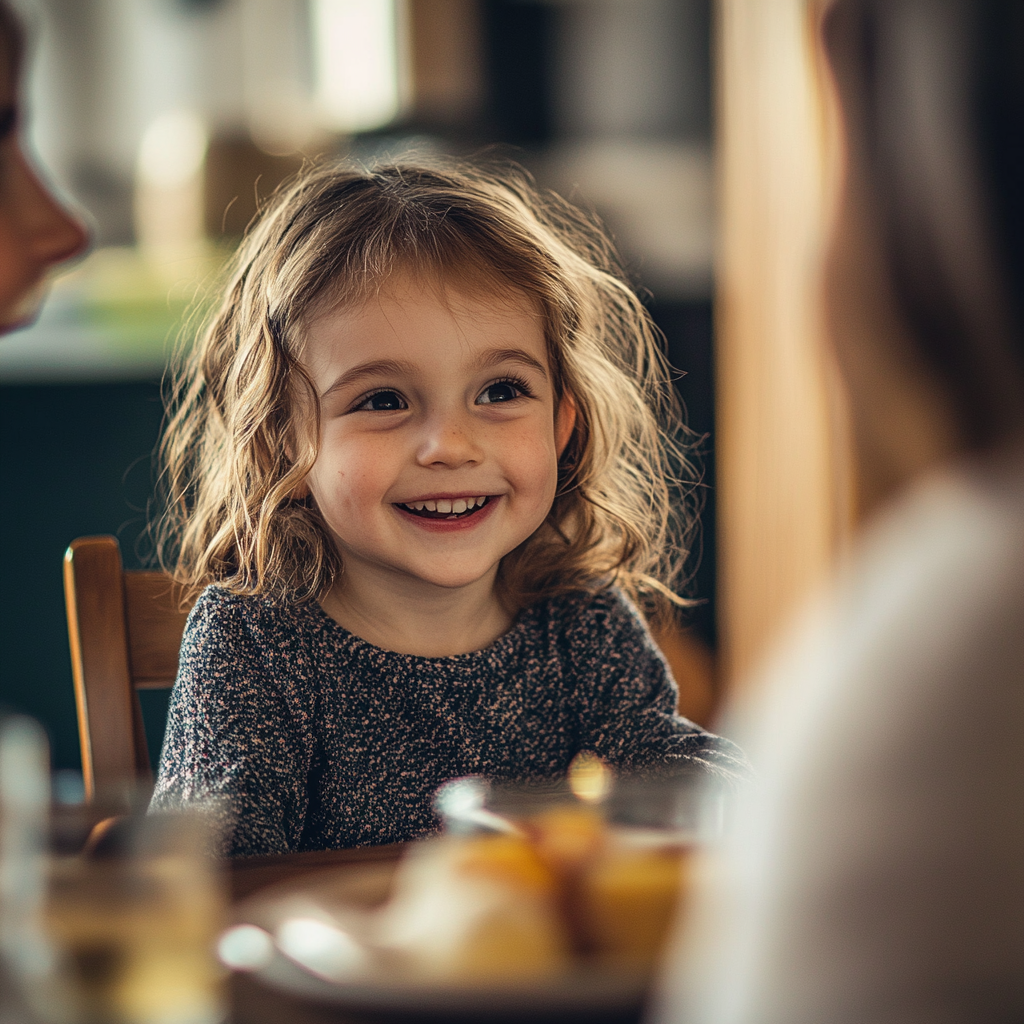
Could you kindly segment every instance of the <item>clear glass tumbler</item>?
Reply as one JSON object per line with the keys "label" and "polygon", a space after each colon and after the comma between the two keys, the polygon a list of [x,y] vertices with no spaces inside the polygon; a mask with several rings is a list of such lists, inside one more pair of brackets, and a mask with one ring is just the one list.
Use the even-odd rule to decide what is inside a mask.
{"label": "clear glass tumbler", "polygon": [[109,807],[101,800],[75,807],[50,807],[48,757],[45,739],[36,723],[21,717],[0,718],[0,1010],[3,1016],[55,1024],[215,1024],[225,1016],[223,977],[213,950],[226,913],[223,885],[206,816],[200,813],[146,814],[144,794],[133,800],[121,792]]}
{"label": "clear glass tumbler", "polygon": [[101,842],[82,854],[51,857],[41,930],[50,947],[53,968],[45,984],[35,986],[29,1000],[38,1013],[53,1024],[216,1024],[224,1015],[221,972],[214,955],[214,944],[224,919],[224,900],[214,862],[206,854],[206,838],[202,819],[191,814],[124,816],[109,829]]}

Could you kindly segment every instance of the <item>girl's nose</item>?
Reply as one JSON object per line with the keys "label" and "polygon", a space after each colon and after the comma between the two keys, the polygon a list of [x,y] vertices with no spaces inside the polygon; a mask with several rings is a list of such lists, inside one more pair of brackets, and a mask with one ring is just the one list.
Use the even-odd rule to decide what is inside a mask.
{"label": "girl's nose", "polygon": [[455,468],[480,462],[482,458],[481,452],[473,437],[470,425],[460,422],[458,418],[450,416],[440,416],[428,421],[417,452],[417,462],[423,466],[433,466]]}
{"label": "girl's nose", "polygon": [[82,254],[88,247],[89,237],[85,226],[58,201],[40,179],[23,154],[19,154],[21,186],[18,190],[23,242],[39,269],[45,269]]}

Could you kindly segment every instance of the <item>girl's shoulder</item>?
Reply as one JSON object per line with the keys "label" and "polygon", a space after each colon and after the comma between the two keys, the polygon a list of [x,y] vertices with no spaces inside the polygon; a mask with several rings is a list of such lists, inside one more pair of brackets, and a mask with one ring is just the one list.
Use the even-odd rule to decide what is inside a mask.
{"label": "girl's shoulder", "polygon": [[215,619],[224,618],[246,619],[264,616],[274,607],[267,599],[257,596],[236,594],[217,584],[212,584],[205,587],[199,595],[190,613],[190,617]]}
{"label": "girl's shoulder", "polygon": [[264,638],[282,632],[292,636],[307,631],[315,620],[303,606],[272,601],[262,596],[239,595],[215,584],[206,587],[200,594],[190,612],[185,637],[213,634],[244,634],[254,638]]}
{"label": "girl's shoulder", "polygon": [[608,586],[591,593],[574,593],[547,599],[544,611],[548,618],[546,642],[542,646],[560,665],[565,678],[572,681],[578,696],[595,709],[605,701],[609,709],[630,693],[643,699],[651,699],[651,694],[665,692],[667,705],[674,706],[675,698],[670,672],[636,604],[617,586]]}
{"label": "girl's shoulder", "polygon": [[205,679],[239,680],[266,679],[270,685],[296,692],[311,693],[324,666],[337,666],[347,659],[347,647],[323,625],[325,616],[316,605],[277,602],[260,596],[238,595],[214,584],[202,591],[191,612],[183,636],[179,664],[183,673]]}
{"label": "girl's shoulder", "polygon": [[549,598],[539,603],[549,607],[550,614],[568,619],[607,619],[608,617],[642,621],[642,616],[633,601],[617,585],[607,585],[598,589],[574,591]]}

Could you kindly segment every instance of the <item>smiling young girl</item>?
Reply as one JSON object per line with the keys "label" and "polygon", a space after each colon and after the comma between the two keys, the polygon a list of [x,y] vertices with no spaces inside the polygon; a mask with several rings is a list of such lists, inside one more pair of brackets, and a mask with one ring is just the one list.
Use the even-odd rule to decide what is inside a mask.
{"label": "smiling young girl", "polygon": [[632,600],[664,599],[678,559],[670,494],[677,462],[668,377],[647,314],[622,277],[608,240],[585,216],[555,196],[541,195],[521,173],[490,174],[447,163],[439,166],[320,166],[278,194],[240,248],[222,304],[190,354],[163,446],[170,497],[163,538],[175,574],[200,597],[187,624],[154,801],[157,807],[217,797],[230,820],[230,853],[253,854],[404,841],[436,829],[430,795],[447,779],[470,773],[509,781],[557,776],[585,749],[626,770],[676,762],[727,776],[743,763],[735,747],[675,715],[676,685]]}

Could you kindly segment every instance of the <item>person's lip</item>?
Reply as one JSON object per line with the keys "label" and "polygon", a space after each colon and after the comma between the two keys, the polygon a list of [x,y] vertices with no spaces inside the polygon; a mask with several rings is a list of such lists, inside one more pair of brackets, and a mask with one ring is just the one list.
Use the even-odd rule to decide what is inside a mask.
{"label": "person's lip", "polygon": [[482,507],[492,502],[501,495],[482,491],[459,493],[450,492],[427,495],[392,503],[401,506],[434,505],[445,503],[449,506],[447,509],[431,508],[431,512],[451,513],[455,511],[451,506],[459,502],[463,503],[463,507],[457,511],[461,514],[467,511],[467,506]]}
{"label": "person's lip", "polygon": [[52,282],[48,275],[42,274],[29,286],[25,288],[22,296],[5,315],[0,315],[0,334],[5,334],[32,326],[38,318]]}
{"label": "person's lip", "polygon": [[396,504],[410,504],[428,501],[465,499],[480,497],[491,498],[499,496],[492,492],[476,490],[471,492],[467,491],[463,492],[439,492],[426,494],[394,502]]}
{"label": "person's lip", "polygon": [[484,495],[488,500],[471,515],[459,514],[444,518],[425,518],[401,506],[429,500],[458,500],[458,498],[481,497],[477,495],[440,495],[435,498],[417,498],[411,502],[393,503],[396,512],[404,521],[428,532],[439,533],[459,532],[473,529],[487,520],[500,501],[501,495]]}

